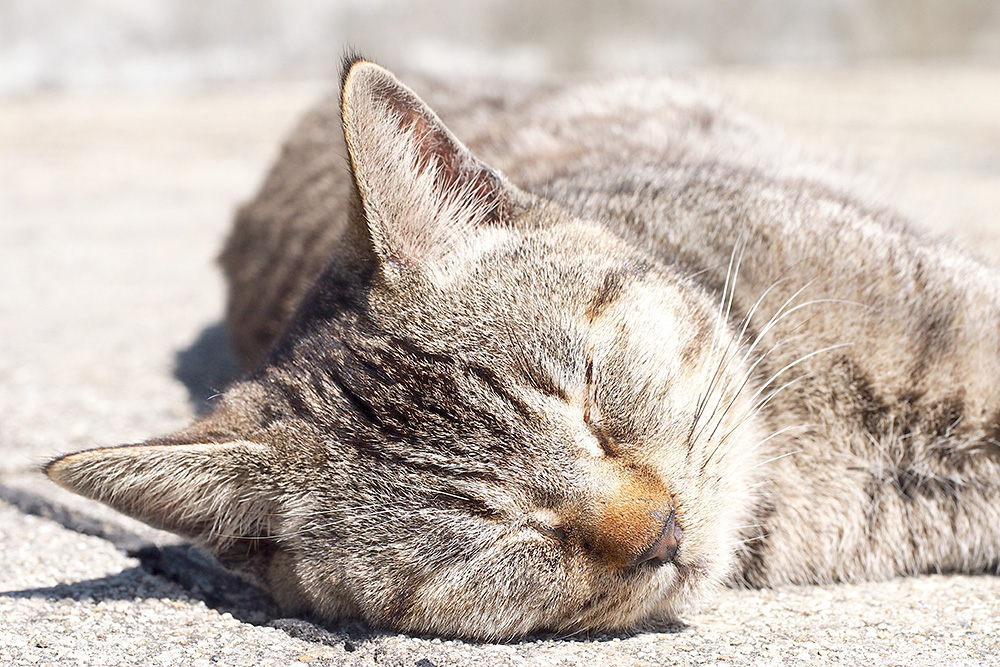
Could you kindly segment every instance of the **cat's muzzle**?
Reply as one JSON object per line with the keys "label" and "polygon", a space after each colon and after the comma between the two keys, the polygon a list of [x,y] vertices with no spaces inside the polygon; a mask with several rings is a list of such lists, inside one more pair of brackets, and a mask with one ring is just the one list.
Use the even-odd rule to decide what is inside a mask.
{"label": "cat's muzzle", "polygon": [[683,531],[677,520],[675,503],[669,495],[651,487],[639,488],[633,486],[618,489],[619,493],[611,493],[594,498],[588,508],[574,520],[570,520],[564,527],[564,532],[571,538],[578,535],[584,548],[613,568],[631,568],[639,566],[656,567],[673,562],[681,545]]}

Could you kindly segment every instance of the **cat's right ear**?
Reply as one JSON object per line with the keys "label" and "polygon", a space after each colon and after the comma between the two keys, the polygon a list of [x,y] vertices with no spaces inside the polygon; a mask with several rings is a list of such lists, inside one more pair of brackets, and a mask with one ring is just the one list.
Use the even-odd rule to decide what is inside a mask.
{"label": "cat's right ear", "polygon": [[508,183],[500,174],[473,156],[418,96],[386,70],[368,61],[356,60],[346,65],[342,93],[342,113],[346,143],[360,207],[359,234],[370,246],[380,264],[391,269],[437,269],[482,247],[491,235],[502,233],[510,215],[525,195]]}

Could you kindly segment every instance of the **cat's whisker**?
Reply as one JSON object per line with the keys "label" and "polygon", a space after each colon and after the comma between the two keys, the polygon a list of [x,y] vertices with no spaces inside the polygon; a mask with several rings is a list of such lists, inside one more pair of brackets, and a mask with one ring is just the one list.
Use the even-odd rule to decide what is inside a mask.
{"label": "cat's whisker", "polygon": [[[716,358],[721,348],[721,340],[724,333],[735,288],[736,273],[734,273],[734,262],[738,273],[737,252],[740,248],[742,236],[735,242],[732,250],[720,300],[712,342],[708,357],[710,361],[704,366],[703,379],[699,384],[705,385],[705,377],[713,367],[715,371],[699,399],[687,440],[689,454],[693,444],[697,439],[694,434],[713,389],[720,376],[722,361],[727,353],[729,348],[722,355],[717,363]],[[734,344],[730,337],[729,345]],[[729,305],[724,305],[727,301],[728,296]]]}
{"label": "cat's whisker", "polygon": [[771,480],[767,479],[763,479],[746,486],[745,489],[749,491],[753,490],[773,484]]}
{"label": "cat's whisker", "polygon": [[739,247],[739,252],[737,260],[730,283],[730,295],[725,319],[728,321],[732,311],[732,305],[735,293],[736,282],[738,278],[747,246],[742,229],[737,232],[737,237],[733,247]]}
{"label": "cat's whisker", "polygon": [[[767,287],[754,304],[742,320],[740,330],[732,340],[737,343],[742,340],[751,321],[754,315],[769,293],[779,285],[787,280],[786,278],[780,278]],[[738,353],[738,345],[725,362],[725,367],[716,373],[724,376],[728,374],[734,360]],[[740,362],[740,366],[744,365],[758,342],[762,339],[759,333],[752,344],[744,355]],[[732,376],[720,393],[720,396],[724,396],[728,391],[733,380]],[[748,372],[744,385],[749,379],[750,373]],[[738,396],[739,392],[738,390],[735,395]],[[775,349],[773,345],[771,349]],[[764,356],[768,356],[766,352]]]}
{"label": "cat's whisker", "polygon": [[[799,340],[808,335],[804,333],[795,335],[787,336],[774,343],[748,368],[743,375],[743,380],[740,386],[734,394],[732,399],[729,404],[719,417],[716,428],[726,416],[733,405],[748,385],[755,371],[771,353],[786,345]],[[792,328],[793,332],[813,319],[811,317]],[[767,386],[777,376],[772,376],[770,379],[762,383],[762,388]],[[809,303],[802,305],[811,305]],[[758,336],[758,342],[761,336]],[[711,437],[714,437],[714,431]]]}
{"label": "cat's whisker", "polygon": [[[773,345],[760,357],[755,362],[745,373],[743,383],[734,395],[726,409],[719,415],[718,411],[722,404],[721,396],[705,423],[705,427],[698,434],[700,437],[708,426],[714,422],[716,424],[709,439],[713,438],[722,421],[728,413],[733,404],[738,398],[749,381],[754,371],[759,364],[763,362],[766,357],[781,346],[800,337],[798,336],[791,336],[777,342]],[[727,383],[727,390],[731,383]]]}
{"label": "cat's whisker", "polygon": [[[720,296],[719,306],[713,338],[713,347],[709,356],[710,362],[706,366],[706,370],[716,366],[715,358],[721,351],[721,345],[723,337],[728,338],[728,345],[732,344],[732,339],[726,335],[726,324],[729,320],[736,287],[736,282],[745,248],[741,233],[735,241],[727,270],[722,292]],[[712,383],[717,379],[713,376]],[[723,359],[726,353],[721,353]]]}
{"label": "cat's whisker", "polygon": [[795,424],[780,429],[763,438],[743,452],[740,456],[733,461],[732,465],[738,465],[758,449],[768,442],[790,431],[806,429],[816,426],[813,424]]}
{"label": "cat's whisker", "polygon": [[[712,432],[708,438],[710,440],[715,437],[717,431],[729,413],[731,409],[749,383],[757,367],[774,351],[784,345],[800,339],[803,335],[797,335],[785,338],[777,342],[773,345],[762,355],[755,362],[751,367],[746,370],[742,384],[736,391],[725,409],[719,414],[713,413],[710,417],[708,423],[714,421],[715,425]],[[734,426],[722,439],[722,442],[726,442],[736,429]],[[736,421],[741,423],[745,417]],[[765,388],[768,383],[764,383]]]}
{"label": "cat's whisker", "polygon": [[[766,334],[784,318],[785,311],[796,298],[813,283],[809,282],[794,293],[776,311],[748,347],[739,364],[744,365],[749,357]],[[713,381],[706,390],[706,395],[710,395],[714,390],[715,380],[728,374],[733,361],[738,353],[734,351],[732,357],[724,357],[719,361],[720,367],[713,377]],[[709,418],[698,432],[692,436],[692,440],[698,440],[720,407],[733,378],[731,378],[724,389],[718,394],[715,405]],[[779,283],[781,278],[766,289],[759,301],[773,288]],[[736,337],[730,339],[730,346],[740,338]],[[726,354],[728,355],[730,347],[727,347]]]}
{"label": "cat's whisker", "polygon": [[755,542],[760,542],[764,538],[764,534],[757,534],[737,541],[734,545],[735,547],[740,548]]}
{"label": "cat's whisker", "polygon": [[713,450],[700,466],[703,472],[724,443],[730,442],[730,438],[746,425],[754,423],[757,416],[763,411],[773,398],[788,388],[792,386],[809,375],[805,374],[792,379],[770,393],[762,400],[756,404],[752,404],[745,414],[741,415],[737,422],[725,435],[721,437]]}
{"label": "cat's whisker", "polygon": [[813,284],[811,280],[790,296],[775,312],[749,345],[739,364],[743,366],[771,330],[790,316],[801,309],[815,305],[830,302],[830,299],[813,299],[794,306],[790,305]]}
{"label": "cat's whisker", "polygon": [[[756,523],[739,526],[733,528],[733,532],[745,534],[751,531],[759,531],[766,528],[766,524],[759,522]],[[753,534],[746,538],[736,543],[738,545],[745,544],[746,542],[759,540],[762,535],[758,532],[757,534]]]}
{"label": "cat's whisker", "polygon": [[[806,361],[821,354],[838,349],[851,346],[853,343],[840,343],[824,347],[801,356],[790,362],[773,374],[766,381],[762,382],[760,388],[747,400],[752,405],[768,387],[772,385],[774,381],[793,368]],[[770,395],[767,400],[770,400]]]}
{"label": "cat's whisker", "polygon": [[756,523],[742,525],[733,527],[733,530],[739,532],[750,530],[757,528],[762,528],[766,527],[766,524],[759,522],[754,522]]}
{"label": "cat's whisker", "polygon": [[735,425],[723,437],[723,439],[728,439],[746,425],[753,422],[756,418],[770,403],[778,395],[806,378],[810,375],[806,373],[794,378],[786,382],[769,393],[756,404],[751,404],[740,417]]}
{"label": "cat's whisker", "polygon": [[[709,441],[713,438],[729,412],[751,380],[755,371],[766,359],[770,354],[784,345],[802,338],[801,334],[785,338],[777,342],[766,350],[743,374],[743,379],[741,385],[733,394],[731,399],[722,412],[717,417],[715,412],[710,416],[709,423],[715,420],[715,426],[712,432],[708,437]],[[731,383],[724,388],[724,391],[728,391]]]}
{"label": "cat's whisker", "polygon": [[[877,438],[871,433],[866,431],[865,434],[866,438],[876,450],[886,464],[893,464],[897,463],[892,459],[886,446]],[[888,441],[892,443],[894,424],[890,424],[887,436]]]}
{"label": "cat's whisker", "polygon": [[778,455],[757,463],[751,467],[740,470],[737,474],[741,476],[753,470],[782,459],[802,453],[802,449],[795,450]]}
{"label": "cat's whisker", "polygon": [[[812,284],[808,283],[794,293],[788,300],[779,307],[748,347],[742,358],[740,359],[739,366],[743,366],[754,352],[759,344],[763,341],[766,335],[776,326],[792,314],[805,307],[825,302],[828,300],[823,299],[807,301],[792,308],[787,309],[794,299],[796,298]],[[751,366],[751,370],[755,368],[760,362],[761,358],[766,357],[769,352],[777,347],[774,345],[767,351]],[[725,387],[728,391],[729,386]]]}
{"label": "cat's whisker", "polygon": [[[568,633],[557,635],[557,640],[564,641],[579,636],[590,629],[585,626],[580,626],[578,629]],[[573,625],[578,619],[579,614],[573,617],[566,625]]]}

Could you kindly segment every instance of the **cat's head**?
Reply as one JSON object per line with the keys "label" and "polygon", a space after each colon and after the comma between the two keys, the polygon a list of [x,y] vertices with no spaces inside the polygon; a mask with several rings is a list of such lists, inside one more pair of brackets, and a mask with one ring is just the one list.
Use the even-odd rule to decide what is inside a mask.
{"label": "cat's head", "polygon": [[345,72],[342,113],[357,197],[345,242],[263,368],[227,391],[214,412],[180,433],[141,444],[69,454],[49,464],[46,472],[60,484],[159,527],[190,537],[211,549],[224,564],[254,574],[288,610],[311,612],[329,620],[353,615],[392,629],[477,638],[510,638],[537,630],[621,629],[651,618],[669,618],[729,576],[752,497],[753,447],[759,440],[745,386],[744,350],[725,321],[725,308],[675,271],[591,223],[571,218],[556,205],[525,194],[472,155],[415,95],[379,66],[356,60]]}

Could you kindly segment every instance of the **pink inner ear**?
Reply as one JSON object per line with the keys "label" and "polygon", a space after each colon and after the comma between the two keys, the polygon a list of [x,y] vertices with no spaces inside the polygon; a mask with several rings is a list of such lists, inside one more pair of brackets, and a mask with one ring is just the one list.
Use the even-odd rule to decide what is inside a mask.
{"label": "pink inner ear", "polygon": [[382,68],[367,62],[355,65],[347,75],[342,98],[345,136],[367,228],[359,237],[371,240],[370,250],[389,267],[455,268],[465,261],[467,251],[478,252],[482,238],[477,229],[501,226],[518,193],[499,174],[481,162],[454,136],[419,97]]}
{"label": "pink inner ear", "polygon": [[430,165],[436,167],[436,187],[442,191],[460,191],[469,199],[486,205],[481,207],[482,215],[476,221],[481,225],[494,224],[500,221],[502,187],[500,177],[496,172],[480,162],[463,146],[455,141],[438,118],[425,106],[423,102],[404,87],[387,82],[380,82],[372,90],[374,101],[383,103],[392,110],[399,131],[412,133],[418,148],[417,162],[419,170],[423,173]]}

